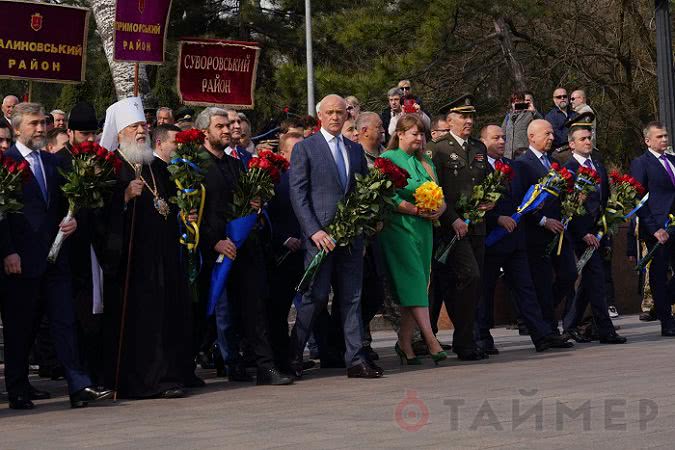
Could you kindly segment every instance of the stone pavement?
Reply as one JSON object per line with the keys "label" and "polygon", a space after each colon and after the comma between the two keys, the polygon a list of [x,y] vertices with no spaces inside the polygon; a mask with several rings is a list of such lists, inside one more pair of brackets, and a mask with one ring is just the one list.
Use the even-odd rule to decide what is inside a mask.
{"label": "stone pavement", "polygon": [[[68,409],[63,382],[33,380],[37,387],[49,390],[57,398],[39,403],[33,412],[15,412],[0,404],[0,449],[156,449],[252,449],[275,448],[303,449],[374,448],[407,448],[600,449],[675,448],[675,340],[660,337],[658,323],[642,323],[632,316],[615,321],[630,341],[622,346],[579,344],[572,350],[556,350],[537,354],[526,337],[517,336],[516,330],[497,329],[494,334],[501,354],[479,363],[459,362],[453,357],[437,368],[427,358],[419,368],[401,368],[392,351],[395,335],[390,332],[375,333],[375,347],[379,350],[386,377],[379,380],[348,380],[341,370],[315,370],[291,387],[257,387],[246,384],[231,384],[205,371],[209,386],[184,399],[124,401],[77,410]],[[451,340],[448,331],[440,334],[441,340]]]}

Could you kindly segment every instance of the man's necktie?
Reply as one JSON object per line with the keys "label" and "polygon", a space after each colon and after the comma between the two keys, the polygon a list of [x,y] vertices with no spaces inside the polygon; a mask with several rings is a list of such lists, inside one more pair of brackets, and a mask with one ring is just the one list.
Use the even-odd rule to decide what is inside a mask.
{"label": "man's necktie", "polygon": [[231,156],[235,158],[236,159],[240,159],[239,155],[236,149],[237,148],[233,149],[232,148],[231,155]]}
{"label": "man's necktie", "polygon": [[[584,165],[588,168],[592,170],[597,171],[590,158],[589,158],[585,161]],[[600,195],[602,192],[602,188],[601,184],[598,184],[598,188],[597,191]]]}
{"label": "man's necktie", "polygon": [[549,170],[551,169],[551,164],[546,154],[542,154],[541,158],[542,163],[548,171]]}
{"label": "man's necktie", "polygon": [[40,158],[37,151],[33,151],[29,154],[33,162],[33,173],[42,193],[44,201],[48,203],[48,193],[47,188],[45,182],[44,174]]}
{"label": "man's necktie", "polygon": [[347,177],[346,164],[340,146],[340,140],[337,136],[335,139],[335,153],[334,157],[336,164],[338,172],[339,180],[344,190],[347,186]]}
{"label": "man's necktie", "polygon": [[665,154],[661,155],[659,159],[663,162],[663,166],[664,165],[672,184],[675,185],[675,174],[671,168],[668,160]]}

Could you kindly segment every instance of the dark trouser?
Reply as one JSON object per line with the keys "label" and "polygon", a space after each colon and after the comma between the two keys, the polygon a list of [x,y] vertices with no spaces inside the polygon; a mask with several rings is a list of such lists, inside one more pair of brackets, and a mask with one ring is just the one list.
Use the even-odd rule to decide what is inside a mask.
{"label": "dark trouser", "polygon": [[255,362],[258,368],[270,368],[274,366],[274,360],[268,334],[268,316],[266,300],[268,295],[267,275],[262,250],[253,235],[238,252],[237,257],[228,277],[226,289],[216,308],[216,317],[218,337],[218,342],[223,359],[228,364],[243,362],[239,351],[241,342],[240,338],[246,339],[255,355]]}
{"label": "dark trouser", "polygon": [[[675,320],[672,315],[671,305],[674,293],[673,286],[675,277],[668,283],[668,272],[670,267],[675,265],[675,247],[670,239],[666,244],[657,249],[651,262],[649,270],[649,282],[654,302],[654,306],[657,318],[661,321],[662,326],[666,328],[675,328]],[[653,248],[656,243],[655,239],[650,237],[647,243],[649,249]]]}
{"label": "dark trouser", "polygon": [[544,337],[551,334],[550,323],[544,320],[530,273],[526,249],[521,248],[513,251],[504,253],[486,252],[483,276],[484,295],[477,312],[477,321],[478,337],[481,343],[486,346],[495,345],[489,329],[493,327],[494,296],[496,284],[501,267],[504,271],[506,284],[515,292],[513,296],[520,316],[528,328],[532,340],[535,344]]}
{"label": "dark trouser", "polygon": [[615,293],[612,269],[613,245],[613,240],[611,235],[604,238],[601,242],[601,246],[599,250],[603,263],[603,269],[605,277],[605,283],[606,301],[608,306],[615,305]]}
{"label": "dark trouser", "polygon": [[81,366],[77,345],[74,308],[71,290],[71,283],[68,275],[56,273],[57,269],[49,267],[44,275],[38,278],[26,278],[22,276],[10,276],[5,279],[7,297],[3,303],[2,313],[5,347],[5,382],[9,396],[26,395],[29,388],[28,373],[28,355],[35,338],[40,319],[44,310],[49,318],[51,334],[58,360],[63,367],[68,385],[71,394],[91,385],[92,382]]}
{"label": "dark trouser", "polygon": [[[582,276],[579,288],[569,310],[566,311],[563,320],[563,329],[567,330],[575,328],[580,324],[587,306],[590,303],[593,316],[600,338],[613,334],[615,330],[608,313],[608,309],[606,301],[605,281],[603,263],[603,259],[600,250],[594,252],[582,271]],[[575,247],[577,255],[581,256],[587,248],[583,241]]]}
{"label": "dark trouser", "polygon": [[480,283],[484,252],[484,236],[469,236],[456,242],[447,259],[447,264],[443,264],[434,260],[432,266],[431,298],[430,312],[432,329],[436,334],[438,330],[437,326],[442,304],[445,304],[450,319],[454,326],[453,341],[452,345],[454,353],[470,352],[476,350],[476,343],[474,339],[474,328],[476,309],[482,290]]}
{"label": "dark trouser", "polygon": [[384,304],[385,298],[385,284],[386,270],[381,248],[378,239],[373,239],[366,247],[366,252],[364,260],[364,270],[362,294],[362,316],[364,331],[364,345],[369,345],[372,340],[370,336],[369,325],[372,320]]}
{"label": "dark trouser", "polygon": [[271,290],[268,307],[269,325],[269,338],[273,351],[276,364],[282,366],[286,365],[290,357],[288,351],[290,343],[288,317],[291,306],[297,294],[295,289],[303,273],[304,259],[303,252],[299,251],[289,255],[279,267],[274,261],[270,267],[269,275]]}
{"label": "dark trouser", "polygon": [[[334,284],[333,312],[338,311],[344,333],[345,351],[344,359],[347,367],[356,365],[363,361],[362,350],[362,335],[361,296],[363,269],[363,240],[359,239],[349,248],[339,247],[327,255],[318,271],[314,280],[307,292],[303,295],[291,336],[290,352],[292,361],[296,363],[301,362],[304,348],[319,315],[325,309],[329,299],[331,284]],[[313,245],[308,247],[305,256],[305,266],[307,266],[318,252]]]}
{"label": "dark trouser", "polygon": [[547,254],[547,247],[539,246],[528,246],[527,250],[529,266],[537,297],[544,320],[549,323],[553,332],[559,334],[557,320],[555,316],[555,307],[565,299],[571,300],[577,275],[576,270],[576,265],[572,249],[567,239],[565,239],[560,256]]}
{"label": "dark trouser", "polygon": [[75,296],[75,301],[77,324],[77,333],[80,353],[83,365],[91,376],[95,384],[103,384],[104,367],[103,314],[93,314],[92,288],[90,286],[87,291],[83,290]]}

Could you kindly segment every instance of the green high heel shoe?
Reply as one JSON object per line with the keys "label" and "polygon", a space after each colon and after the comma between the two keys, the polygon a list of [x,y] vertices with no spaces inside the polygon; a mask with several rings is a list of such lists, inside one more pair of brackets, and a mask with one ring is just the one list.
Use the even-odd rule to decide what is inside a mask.
{"label": "green high heel shoe", "polygon": [[[397,342],[394,349],[397,354],[399,357],[402,366],[403,364],[410,365],[421,365],[422,363],[420,359],[418,357],[408,358],[404,351],[400,348],[399,343]],[[447,359],[447,354],[446,357]]]}
{"label": "green high heel shoe", "polygon": [[441,351],[439,352],[434,354],[430,354],[433,361],[436,366],[442,361],[447,359],[448,357],[447,353],[445,351]]}

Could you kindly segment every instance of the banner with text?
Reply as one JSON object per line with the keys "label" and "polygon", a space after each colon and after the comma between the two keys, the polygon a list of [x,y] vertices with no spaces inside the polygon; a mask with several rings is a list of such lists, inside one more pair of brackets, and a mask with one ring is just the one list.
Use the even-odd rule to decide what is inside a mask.
{"label": "banner with text", "polygon": [[179,46],[178,91],[182,102],[188,105],[201,106],[210,106],[215,105],[245,109],[254,109],[254,94],[260,48],[257,43],[204,39],[191,39],[180,41]]}
{"label": "banner with text", "polygon": [[114,60],[160,65],[164,63],[164,52],[171,0],[117,0],[116,4],[114,28]]}
{"label": "banner with text", "polygon": [[0,78],[22,79],[66,83],[79,83],[85,81],[85,74],[89,9],[33,2],[0,0],[0,10],[5,19],[0,26]]}

